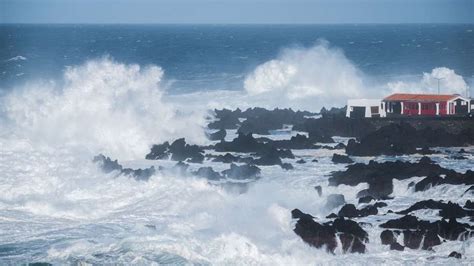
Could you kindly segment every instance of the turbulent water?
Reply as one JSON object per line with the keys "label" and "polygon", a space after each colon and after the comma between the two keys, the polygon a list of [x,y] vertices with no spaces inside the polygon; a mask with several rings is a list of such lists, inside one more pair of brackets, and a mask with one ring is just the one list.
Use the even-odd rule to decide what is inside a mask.
{"label": "turbulent water", "polygon": [[[217,184],[189,175],[157,173],[147,181],[137,181],[129,177],[103,173],[92,161],[94,154],[103,153],[117,159],[126,167],[171,166],[176,163],[165,160],[149,161],[143,159],[152,144],[183,137],[190,143],[208,144],[205,127],[214,107],[292,107],[296,109],[319,110],[322,106],[343,105],[347,97],[380,97],[395,90],[436,92],[439,77],[442,90],[464,94],[471,83],[474,68],[474,25],[378,25],[310,26],[196,26],[0,25],[0,265],[44,261],[53,263],[214,264],[257,264],[276,265],[329,264],[408,264],[455,263],[447,254],[456,249],[465,256],[461,263],[474,264],[474,241],[451,241],[435,247],[435,252],[408,249],[402,253],[390,251],[380,244],[380,223],[395,216],[371,216],[360,219],[373,225],[365,227],[370,237],[367,254],[344,254],[338,249],[335,256],[308,246],[293,231],[292,209],[298,208],[322,219],[333,210],[324,210],[326,195],[342,192],[348,202],[356,202],[355,194],[365,187],[328,187],[329,172],[345,168],[330,161],[332,154],[343,150],[295,150],[296,160],[284,159],[296,167],[288,173],[277,166],[262,166],[262,179],[239,185]],[[463,186],[441,185],[424,192],[413,192],[407,185],[418,177],[395,183],[391,208],[403,209],[421,199],[450,200],[462,204],[468,199]],[[449,148],[431,158],[443,166],[463,172],[474,167],[473,147],[466,160],[451,160]],[[272,138],[288,138],[297,132],[284,130],[273,133]],[[429,220],[438,218],[435,212],[425,212],[418,215]],[[205,162],[217,170],[227,169],[226,164]],[[323,186],[323,196],[319,197],[314,189],[315,184]],[[415,160],[421,156],[401,156],[401,160]],[[397,158],[380,156],[374,159],[382,161]],[[306,158],[307,164],[296,164],[298,158]],[[370,158],[360,157],[355,159],[366,163]],[[228,132],[230,140],[235,132]],[[191,164],[193,170],[200,164]]]}

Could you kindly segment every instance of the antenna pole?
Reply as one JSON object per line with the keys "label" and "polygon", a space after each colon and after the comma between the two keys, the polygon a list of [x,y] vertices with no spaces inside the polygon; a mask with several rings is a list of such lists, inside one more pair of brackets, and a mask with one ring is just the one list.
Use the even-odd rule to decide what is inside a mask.
{"label": "antenna pole", "polygon": [[445,79],[443,78],[434,78],[437,79],[438,83],[437,86],[438,84],[438,96],[440,93],[440,80]]}

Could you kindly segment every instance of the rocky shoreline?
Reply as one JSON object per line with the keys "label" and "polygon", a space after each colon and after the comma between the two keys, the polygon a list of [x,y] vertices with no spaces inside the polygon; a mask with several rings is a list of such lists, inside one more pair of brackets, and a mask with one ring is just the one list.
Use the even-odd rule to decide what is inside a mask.
{"label": "rocky shoreline", "polygon": [[[449,156],[459,161],[474,156],[461,147],[474,146],[474,122],[473,118],[457,119],[367,119],[359,120],[345,118],[341,109],[323,110],[319,114],[285,109],[266,110],[258,107],[246,110],[216,110],[208,125],[210,144],[206,146],[190,145],[183,138],[154,145],[146,156],[147,160],[169,160],[177,162],[172,168],[125,169],[116,161],[102,155],[93,158],[105,172],[127,175],[145,182],[157,171],[177,171],[181,174],[199,177],[221,184],[228,182],[256,182],[262,175],[262,167],[277,166],[290,175],[297,164],[316,163],[318,159],[295,156],[297,150],[321,150],[334,151],[328,159],[343,168],[328,174],[327,184],[334,187],[345,186],[367,186],[356,193],[356,202],[346,202],[343,195],[327,195],[326,213],[313,216],[300,210],[300,206],[294,206],[291,215],[295,222],[294,231],[303,241],[315,248],[322,248],[334,254],[337,247],[344,253],[366,253],[368,241],[374,241],[365,230],[368,226],[378,226],[382,231],[379,236],[381,244],[394,251],[402,251],[407,248],[412,249],[430,250],[446,241],[466,241],[474,236],[474,207],[471,200],[462,205],[452,202],[425,198],[404,209],[392,207],[394,183],[418,177],[419,179],[410,183],[407,188],[414,193],[420,193],[438,186],[466,186],[465,193],[474,196],[474,166],[465,172],[456,171],[433,161],[430,156],[446,155],[439,151],[439,147],[456,147],[457,151]],[[296,134],[286,139],[271,139],[272,132],[279,130],[289,125]],[[424,220],[415,215],[420,211],[438,211],[436,220]],[[384,222],[376,225],[368,225],[359,220],[369,216],[381,217]],[[394,160],[381,162],[376,160],[360,161],[368,156],[373,157],[387,156]],[[399,160],[399,156],[424,156],[416,161]],[[228,168],[220,171],[206,164],[211,163],[225,164]],[[453,250],[449,257],[461,258],[465,256],[461,250]],[[326,191],[319,185],[315,190],[315,194],[320,196]],[[350,138],[347,143],[335,140],[335,136]],[[188,170],[189,164],[196,165],[196,170]],[[231,130],[236,138],[229,139]]]}

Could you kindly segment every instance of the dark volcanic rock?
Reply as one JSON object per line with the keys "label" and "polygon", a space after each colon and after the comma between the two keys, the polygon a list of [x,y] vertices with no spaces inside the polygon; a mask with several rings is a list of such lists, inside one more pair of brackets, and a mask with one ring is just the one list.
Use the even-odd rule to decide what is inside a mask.
{"label": "dark volcanic rock", "polygon": [[212,167],[200,167],[195,173],[194,171],[194,175],[212,180],[218,180],[222,178],[223,178],[220,174],[212,169]]}
{"label": "dark volcanic rock", "polygon": [[419,230],[412,231],[408,230],[404,230],[403,233],[404,239],[403,237],[404,246],[405,246],[411,249],[418,249],[420,248],[423,237],[424,236],[423,231]]}
{"label": "dark volcanic rock", "polygon": [[260,174],[260,169],[257,167],[253,165],[243,165],[239,166],[235,164],[231,164],[229,169],[223,171],[222,174],[223,176],[234,179],[251,179],[258,178]]}
{"label": "dark volcanic rock", "polygon": [[417,183],[415,186],[415,191],[423,191],[435,186],[443,184],[459,185],[463,184],[464,185],[474,185],[474,171],[468,170],[465,174],[459,173],[452,171],[445,173],[445,177],[439,176],[443,173],[434,173],[429,175],[425,178]]}
{"label": "dark volcanic rock", "polygon": [[354,162],[350,157],[345,155],[334,154],[333,153],[332,162],[337,163],[339,163],[350,164]]}
{"label": "dark volcanic rock", "polygon": [[365,197],[360,197],[358,201],[359,205],[361,203],[368,203],[372,201],[372,200],[376,200],[371,196],[363,196]]}
{"label": "dark volcanic rock", "polygon": [[214,141],[219,140],[223,140],[226,136],[226,130],[224,129],[220,129],[219,131],[212,133],[208,135],[209,140]]}
{"label": "dark volcanic rock", "polygon": [[390,250],[404,251],[404,246],[401,245],[397,242],[390,244]]}
{"label": "dark volcanic rock", "polygon": [[464,208],[469,209],[474,209],[474,202],[469,200],[467,200],[464,206]]}
{"label": "dark volcanic rock", "polygon": [[390,245],[397,242],[394,234],[393,231],[389,230],[383,230],[380,236],[381,240],[381,243],[384,245]]}
{"label": "dark volcanic rock", "polygon": [[226,163],[241,162],[242,160],[242,158],[238,156],[235,156],[229,153],[224,154],[226,155],[220,155],[212,156],[214,159],[211,161],[218,162]]}
{"label": "dark volcanic rock", "polygon": [[232,111],[227,109],[224,109],[220,110],[215,110],[215,115],[218,120],[210,123],[208,126],[211,129],[237,129],[239,124],[240,124],[239,117],[240,115],[241,117],[241,112],[238,108],[236,111]]}
{"label": "dark volcanic rock", "polygon": [[311,215],[303,213],[297,209],[292,211],[292,217],[299,219],[295,226],[294,232],[310,245],[319,248],[326,246],[327,251],[334,253],[334,251],[337,246],[336,235],[338,235],[342,245],[342,250],[345,252],[358,253],[364,253],[366,249],[364,243],[368,241],[368,234],[356,222],[342,218],[338,218],[331,223],[321,224],[314,221]]}
{"label": "dark volcanic rock", "polygon": [[266,164],[273,160],[273,164],[281,164],[281,161],[277,161],[275,157],[284,158],[294,158],[294,156],[290,150],[281,150],[277,149],[270,143],[263,143],[259,142],[250,134],[247,135],[243,134],[239,134],[237,138],[230,142],[221,141],[215,145],[215,150],[222,152],[236,152],[255,153],[262,157],[260,163],[267,163]]}
{"label": "dark volcanic rock", "polygon": [[149,160],[167,159],[170,157],[169,150],[169,146],[170,148],[169,142],[165,142],[162,144],[157,144],[153,145],[149,154],[147,154],[145,158]]}
{"label": "dark volcanic rock", "polygon": [[312,215],[304,213],[300,210],[298,209],[294,209],[293,211],[292,209],[291,215],[292,213],[292,218],[295,219],[306,218],[313,219],[314,217]]}
{"label": "dark volcanic rock", "polygon": [[353,140],[349,141],[345,152],[350,155],[361,156],[392,155],[411,154],[418,153],[418,148],[425,148],[425,152],[428,147],[441,147],[464,146],[474,143],[474,133],[472,129],[466,129],[456,135],[447,132],[442,128],[434,129],[428,127],[421,130],[417,130],[408,123],[392,123],[366,135],[357,142]]}
{"label": "dark volcanic rock", "polygon": [[163,159],[171,157],[171,160],[180,161],[186,161],[197,163],[201,163],[204,159],[204,150],[199,147],[200,146],[186,144],[185,139],[181,138],[174,141],[170,146],[168,142],[158,145],[153,145],[149,154],[147,154],[145,158],[149,160]]}
{"label": "dark volcanic rock", "polygon": [[338,185],[343,184],[353,186],[355,186],[361,183],[369,183],[369,189],[361,191],[357,196],[359,197],[370,196],[377,199],[381,199],[385,198],[393,192],[393,184],[392,179],[402,180],[416,176],[426,176],[434,174],[452,176],[465,176],[452,170],[443,168],[438,165],[429,163],[423,158],[417,163],[404,162],[400,161],[379,163],[374,161],[371,161],[367,164],[358,163],[347,166],[347,170],[343,171],[333,172],[329,180],[329,185]]}
{"label": "dark volcanic rock", "polygon": [[370,215],[374,215],[378,214],[378,212],[377,207],[375,207],[371,205],[365,207],[359,210],[352,204],[345,204],[338,213],[338,216],[343,217],[347,217],[351,218],[354,217],[365,217]]}
{"label": "dark volcanic rock", "polygon": [[97,163],[100,167],[105,173],[109,173],[114,171],[118,171],[121,174],[127,175],[131,176],[137,180],[141,180],[145,181],[149,179],[156,171],[154,167],[152,166],[148,168],[144,169],[139,169],[123,168],[123,166],[119,164],[117,160],[112,161],[109,157],[99,154],[93,158],[93,162]]}
{"label": "dark volcanic rock", "polygon": [[457,259],[461,259],[462,257],[463,256],[459,253],[455,251],[451,252],[448,256],[449,257],[453,257]]}
{"label": "dark volcanic rock", "polygon": [[420,247],[422,239],[425,239],[422,248],[429,249],[433,246],[441,244],[440,237],[447,240],[465,240],[474,236],[473,227],[467,224],[458,223],[455,218],[450,218],[448,223],[445,219],[433,222],[418,220],[415,216],[407,215],[401,218],[388,221],[380,225],[382,228],[403,229],[405,246],[416,249]]}
{"label": "dark volcanic rock", "polygon": [[301,160],[297,160],[296,163],[301,164],[303,164],[307,162],[303,159],[299,159]]}
{"label": "dark volcanic rock", "polygon": [[295,226],[294,232],[301,237],[303,241],[314,247],[319,248],[325,246],[327,251],[333,253],[337,245],[336,237],[336,233],[335,229],[331,226],[327,225],[322,225],[316,222],[312,219],[310,215],[303,216],[300,213],[300,217]]}
{"label": "dark volcanic rock", "polygon": [[289,163],[282,163],[281,166],[282,169],[287,170],[291,170],[295,168]]}
{"label": "dark volcanic rock", "polygon": [[405,210],[396,213],[405,215],[409,213],[417,210],[426,209],[440,209],[439,215],[444,218],[461,218],[467,216],[474,216],[474,211],[465,210],[457,204],[449,202],[445,203],[441,201],[436,201],[429,199],[431,200],[426,200],[418,202],[412,205],[412,206]]}

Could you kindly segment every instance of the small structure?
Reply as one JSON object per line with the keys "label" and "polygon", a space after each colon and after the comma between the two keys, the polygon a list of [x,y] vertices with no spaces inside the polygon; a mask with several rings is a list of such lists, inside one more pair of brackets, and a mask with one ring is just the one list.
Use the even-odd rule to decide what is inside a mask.
{"label": "small structure", "polygon": [[395,93],[383,99],[382,101],[385,105],[385,110],[387,114],[413,115],[430,116],[443,115],[466,114],[471,113],[471,105],[470,100],[461,96],[456,94],[452,95],[426,94],[415,94]]}
{"label": "small structure", "polygon": [[347,103],[346,116],[352,118],[360,118],[381,117],[386,117],[386,111],[385,104],[379,99],[350,99]]}

